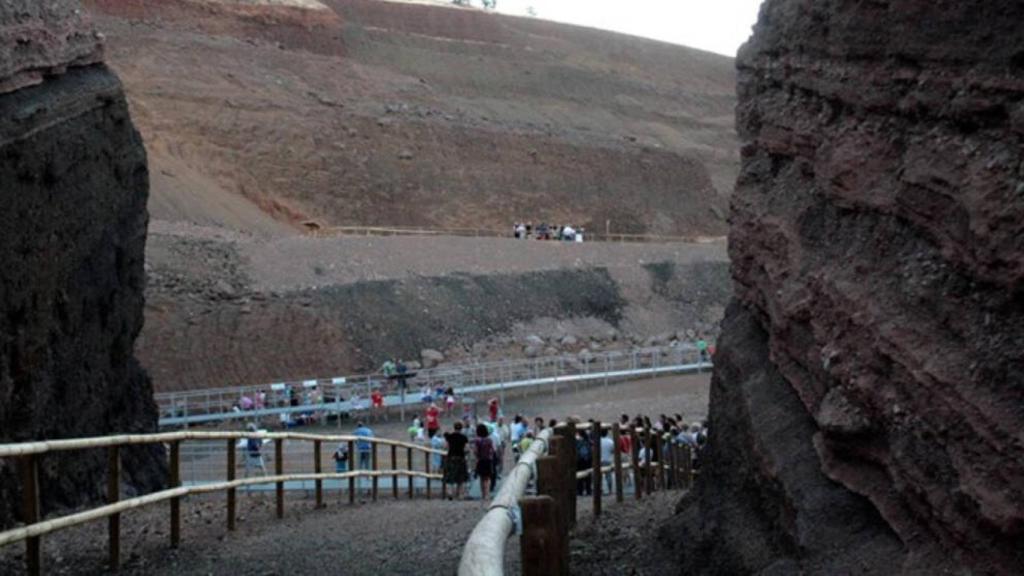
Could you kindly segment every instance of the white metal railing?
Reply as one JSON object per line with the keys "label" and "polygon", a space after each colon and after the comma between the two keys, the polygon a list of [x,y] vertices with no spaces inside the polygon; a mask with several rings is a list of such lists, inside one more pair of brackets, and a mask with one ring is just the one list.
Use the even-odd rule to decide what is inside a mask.
{"label": "white metal railing", "polygon": [[285,381],[268,384],[155,394],[160,413],[159,426],[178,426],[244,419],[248,420],[290,414],[308,414],[322,418],[337,416],[340,427],[342,414],[357,414],[369,409],[371,392],[375,389],[381,389],[386,407],[405,407],[422,403],[420,388],[426,386],[433,396],[437,389],[453,388],[458,396],[465,400],[464,409],[476,409],[470,394],[495,393],[504,401],[505,392],[533,387],[539,390],[548,385],[556,395],[561,387],[586,382],[620,380],[674,373],[698,372],[711,367],[710,358],[701,358],[698,348],[688,345],[671,346],[595,352],[588,356],[559,356],[451,366],[420,370],[409,380],[407,391],[400,390],[397,383],[378,374]]}

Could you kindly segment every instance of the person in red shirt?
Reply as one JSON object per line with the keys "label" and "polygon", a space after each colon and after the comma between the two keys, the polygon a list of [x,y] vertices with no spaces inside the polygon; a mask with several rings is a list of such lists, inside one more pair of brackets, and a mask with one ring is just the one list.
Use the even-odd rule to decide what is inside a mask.
{"label": "person in red shirt", "polygon": [[491,398],[488,403],[489,416],[491,422],[496,422],[498,418],[499,408],[499,402],[497,398]]}
{"label": "person in red shirt", "polygon": [[435,402],[431,402],[426,411],[425,418],[425,422],[428,435],[432,437],[433,433],[440,429],[440,422],[439,418],[440,414],[440,410]]}
{"label": "person in red shirt", "polygon": [[382,414],[387,421],[387,415],[384,406],[384,398],[380,389],[374,389],[371,394],[371,404],[374,417],[376,421]]}

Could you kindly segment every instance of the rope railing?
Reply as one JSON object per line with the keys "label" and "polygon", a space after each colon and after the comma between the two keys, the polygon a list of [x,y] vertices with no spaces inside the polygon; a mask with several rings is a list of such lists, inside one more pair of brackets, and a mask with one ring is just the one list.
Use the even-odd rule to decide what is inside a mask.
{"label": "rope railing", "polygon": [[[282,432],[181,431],[168,433],[119,435],[99,437],[40,441],[0,445],[0,458],[16,458],[20,475],[23,502],[22,513],[24,526],[0,532],[0,546],[26,541],[26,569],[31,576],[42,574],[41,537],[54,532],[104,518],[108,519],[109,563],[113,571],[120,566],[120,514],[134,509],[164,502],[170,502],[170,534],[172,547],[179,546],[181,530],[180,504],[183,497],[224,491],[227,495],[227,530],[234,530],[236,521],[236,489],[250,486],[275,484],[276,514],[279,519],[284,517],[284,486],[286,482],[315,482],[316,508],[324,506],[323,485],[324,480],[348,480],[349,503],[355,503],[356,479],[368,478],[372,481],[371,492],[374,502],[378,495],[378,479],[391,476],[393,497],[399,498],[398,477],[408,478],[408,497],[413,498],[415,491],[413,478],[425,479],[426,498],[431,498],[431,480],[442,480],[442,475],[431,472],[431,457],[447,452],[407,442],[383,438],[348,435],[328,435]],[[40,518],[39,459],[47,454],[86,449],[104,449],[108,450],[107,504],[45,521]],[[124,500],[120,500],[121,447],[168,444],[170,452],[168,489]],[[195,440],[225,440],[226,481],[187,486],[181,486],[181,443]],[[236,479],[237,440],[257,439],[274,442],[274,474]],[[323,472],[322,447],[325,442],[347,444],[350,463],[356,457],[358,444],[371,443],[371,468],[333,473]],[[285,474],[283,444],[287,439],[314,443],[314,473]],[[391,468],[381,470],[378,453],[380,446],[390,447]],[[398,448],[405,449],[408,468],[398,469]],[[414,470],[414,453],[423,453],[424,470]],[[442,496],[446,495],[446,484],[441,483]]]}

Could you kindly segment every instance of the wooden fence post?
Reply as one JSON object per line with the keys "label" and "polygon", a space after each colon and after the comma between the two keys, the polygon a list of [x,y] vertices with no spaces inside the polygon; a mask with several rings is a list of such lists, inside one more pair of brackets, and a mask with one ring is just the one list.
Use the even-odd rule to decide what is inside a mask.
{"label": "wooden fence post", "polygon": [[614,445],[613,458],[616,499],[617,503],[622,503],[624,498],[622,459],[621,446],[620,442],[621,436],[621,425],[617,422],[613,424],[612,433]]}
{"label": "wooden fence post", "polygon": [[371,491],[372,501],[376,501],[378,496],[379,482],[379,476],[375,473],[379,470],[378,455],[378,446],[375,442],[371,442],[372,453],[371,456],[371,465],[373,473],[371,481]]}
{"label": "wooden fence post", "polygon": [[348,486],[349,492],[349,504],[355,504],[356,480],[355,472],[356,473],[358,469],[359,454],[356,451],[356,446],[354,440],[348,441],[349,455],[348,459],[349,465],[349,472],[353,474],[349,478],[349,482]]}
{"label": "wooden fence post", "polygon": [[[226,467],[226,480],[230,482],[236,479],[236,452],[234,439],[227,439],[226,444],[227,453],[226,458],[227,462]],[[236,490],[233,488],[227,488],[227,529],[232,532],[236,527]]]}
{"label": "wooden fence post", "polygon": [[[318,440],[314,440],[314,473],[319,474],[323,473],[322,460],[322,441]],[[324,508],[323,493],[323,480],[319,479],[315,479],[315,508]]]}
{"label": "wooden fence post", "polygon": [[[19,459],[23,498],[23,520],[27,526],[40,521],[40,505],[38,471],[38,458],[34,455],[28,455]],[[32,576],[39,576],[42,572],[40,536],[26,538],[26,563],[28,574]]]}
{"label": "wooden fence post", "polygon": [[592,483],[593,513],[595,517],[599,517],[601,512],[603,485],[603,476],[601,462],[601,425],[600,421],[594,421],[592,425]]}
{"label": "wooden fence post", "polygon": [[549,456],[541,457],[536,460],[537,470],[537,495],[550,497],[553,503],[554,523],[552,528],[556,536],[556,545],[548,554],[548,566],[550,574],[568,574],[569,554],[568,521],[568,495],[566,490],[564,466],[565,462],[564,455],[552,454],[552,450],[559,446],[563,446],[564,438],[552,437],[549,447]]}
{"label": "wooden fence post", "polygon": [[653,472],[654,456],[654,439],[652,434],[650,425],[646,424],[644,430],[646,457],[646,463],[644,467],[645,489],[650,495],[654,490],[654,476]]}
{"label": "wooden fence post", "polygon": [[[120,499],[120,482],[121,468],[120,447],[116,445],[108,447],[108,462],[107,499],[108,503],[117,503]],[[117,571],[120,566],[120,513],[108,517],[109,557],[110,571]]]}
{"label": "wooden fence post", "polygon": [[642,498],[643,490],[643,479],[639,455],[640,451],[642,447],[639,442],[639,436],[634,425],[630,424],[630,432],[632,452],[631,454],[635,497],[638,500]]}
{"label": "wooden fence post", "polygon": [[658,457],[658,480],[661,490],[667,490],[666,461],[666,444],[663,440],[659,431],[655,430],[655,452]]}
{"label": "wooden fence post", "polygon": [[[392,475],[392,492],[395,499],[399,499],[399,487],[398,485],[399,477],[397,473]],[[393,445],[391,447],[391,467],[393,471],[398,471],[397,458],[397,446]]]}
{"label": "wooden fence post", "polygon": [[[407,448],[407,468],[410,472],[414,470],[413,448]],[[408,496],[411,500],[414,496],[414,478],[411,474],[407,477],[408,491]]]}
{"label": "wooden fence post", "polygon": [[[430,453],[424,451],[425,459],[425,472],[429,475],[431,472],[430,457]],[[432,495],[432,486],[431,479],[428,477],[426,479],[426,499],[431,499]]]}
{"label": "wooden fence post", "polygon": [[568,575],[567,566],[563,567],[561,561],[562,540],[568,536],[559,533],[556,507],[554,499],[549,496],[521,497],[519,504],[522,516],[523,530],[520,540],[522,572],[523,576],[535,576]]}
{"label": "wooden fence post", "polygon": [[[275,475],[279,476],[283,475],[284,466],[283,457],[284,452],[283,447],[284,440],[280,438],[275,440]],[[278,519],[282,519],[284,515],[284,481],[278,481],[275,488],[276,494],[276,515]]]}
{"label": "wooden fence post", "polygon": [[691,447],[685,444],[682,448],[682,474],[685,488],[689,490],[692,486],[692,480],[693,476]]}
{"label": "wooden fence post", "polygon": [[573,421],[566,425],[566,436],[568,440],[567,452],[569,464],[566,471],[569,489],[569,528],[576,525],[577,512],[576,470],[578,458],[576,440],[576,425]]}
{"label": "wooden fence post", "polygon": [[[180,511],[181,497],[175,497],[170,500],[170,542],[171,548],[178,548],[180,541],[180,536],[181,518]],[[169,484],[170,488],[176,488],[181,485],[180,466],[180,441],[172,441],[170,447]]]}

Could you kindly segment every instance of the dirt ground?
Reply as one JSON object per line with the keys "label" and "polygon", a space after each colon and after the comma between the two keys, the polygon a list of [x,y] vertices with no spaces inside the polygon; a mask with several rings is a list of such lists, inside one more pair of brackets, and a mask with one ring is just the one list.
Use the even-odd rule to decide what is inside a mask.
{"label": "dirt ground", "polygon": [[147,319],[136,351],[158,392],[349,375],[375,371],[388,356],[418,361],[424,348],[444,352],[446,362],[457,364],[525,357],[531,334],[546,339],[532,353],[549,355],[651,344],[647,339],[661,337],[663,345],[687,330],[712,336],[731,293],[725,243],[624,245],[608,243],[571,244],[507,239],[442,237],[420,238],[269,238],[183,223],[152,223],[147,249]]}
{"label": "dirt ground", "polygon": [[[392,499],[383,489],[377,502],[368,501],[363,494],[354,506],[339,500],[339,493],[327,493],[325,510],[315,510],[312,498],[299,492],[289,493],[284,521],[275,519],[272,493],[239,494],[238,531],[227,533],[223,495],[195,497],[183,504],[183,540],[180,550],[168,549],[168,513],[165,504],[130,512],[122,516],[123,574],[153,576],[168,574],[265,575],[329,572],[357,575],[453,575],[466,539],[486,507],[479,500],[457,501]],[[580,500],[578,528],[572,546],[573,574],[664,574],[669,556],[655,543],[654,530],[672,511],[680,493],[668,492],[645,498],[640,504],[631,499],[619,505],[608,499],[601,519],[593,520],[589,500]],[[563,391],[556,396],[538,395],[509,399],[506,414],[520,411],[529,416],[561,417],[570,413],[609,421],[620,413],[638,414],[682,413],[686,419],[699,420],[707,414],[709,375],[692,375],[597,386],[578,392]],[[98,522],[66,530],[43,539],[48,574],[105,574],[106,534]],[[22,545],[0,548],[0,573],[19,574],[23,560]],[[371,424],[379,436],[405,438],[404,426],[395,421]],[[510,574],[518,573],[518,540],[510,538],[505,553]]]}
{"label": "dirt ground", "polygon": [[326,11],[252,4],[244,8],[207,0],[85,0],[107,40],[107,60],[124,81],[135,119],[149,151],[153,184],[152,211],[156,219],[188,221],[276,234],[287,224],[313,219],[329,224],[488,227],[502,229],[518,219],[572,224],[602,231],[609,220],[613,231],[717,235],[725,231],[725,214],[739,159],[732,121],[735,100],[733,59],[659,42],[538,20],[463,10],[371,0],[320,0]]}

